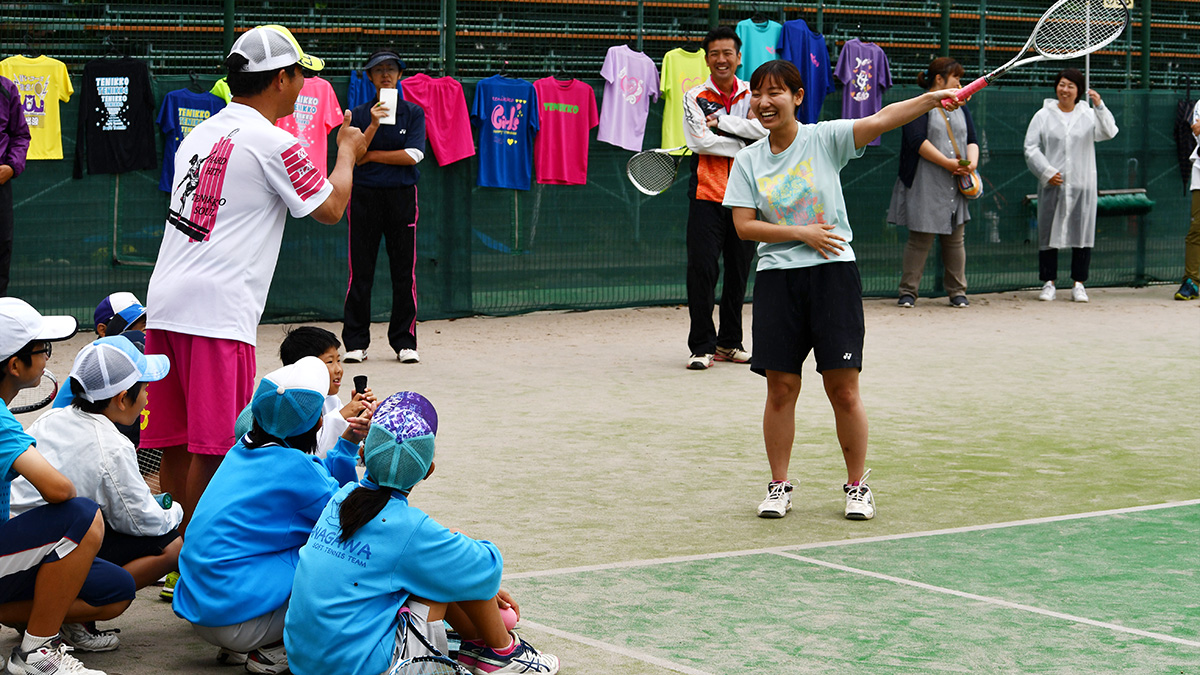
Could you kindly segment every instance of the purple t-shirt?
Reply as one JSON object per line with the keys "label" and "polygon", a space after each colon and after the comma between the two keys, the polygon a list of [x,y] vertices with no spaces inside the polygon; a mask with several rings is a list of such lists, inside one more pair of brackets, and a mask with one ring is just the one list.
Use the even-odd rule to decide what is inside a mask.
{"label": "purple t-shirt", "polygon": [[659,85],[659,73],[652,60],[643,53],[632,50],[626,44],[609,48],[600,73],[605,80],[597,140],[636,152],[642,150],[650,99],[658,100],[660,94]]}
{"label": "purple t-shirt", "polygon": [[[842,119],[859,119],[873,114],[881,110],[883,89],[893,86],[887,57],[882,49],[874,43],[864,43],[856,38],[848,41],[843,46],[835,71],[836,77],[845,84],[842,105]],[[881,139],[877,138],[868,145],[879,145]]]}

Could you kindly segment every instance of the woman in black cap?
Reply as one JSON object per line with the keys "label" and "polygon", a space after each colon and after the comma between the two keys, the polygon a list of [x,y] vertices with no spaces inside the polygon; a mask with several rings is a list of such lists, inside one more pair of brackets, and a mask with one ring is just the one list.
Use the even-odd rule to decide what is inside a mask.
{"label": "woman in black cap", "polygon": [[352,109],[352,125],[363,131],[369,148],[356,167],[350,207],[347,211],[349,226],[350,277],[344,309],[343,341],[347,351],[344,360],[351,363],[365,361],[370,340],[371,294],[380,239],[385,239],[392,280],[392,310],[387,339],[401,363],[417,363],[415,249],[418,212],[416,186],[420,173],[416,166],[423,158],[426,136],[425,115],[422,108],[397,97],[393,108],[379,92],[398,89],[405,63],[392,51],[377,51],[368,58],[364,68],[376,91],[375,99]]}

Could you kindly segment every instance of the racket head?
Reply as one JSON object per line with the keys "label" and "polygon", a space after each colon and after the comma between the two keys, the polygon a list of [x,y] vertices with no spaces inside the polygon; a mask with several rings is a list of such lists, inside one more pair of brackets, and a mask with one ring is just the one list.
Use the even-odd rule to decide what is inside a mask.
{"label": "racket head", "polygon": [[1040,18],[1034,29],[1031,39],[1036,52],[1047,59],[1062,60],[1074,58],[1091,53],[1109,44],[1122,34],[1129,22],[1129,12],[1123,0],[1059,0]]}
{"label": "racket head", "polygon": [[46,369],[36,386],[19,390],[12,400],[8,405],[10,412],[17,414],[32,412],[43,408],[51,403],[57,394],[59,387],[57,379],[50,370]]}
{"label": "racket head", "polygon": [[387,671],[386,675],[470,675],[470,671],[457,662],[445,657],[444,656],[420,656],[399,662],[394,665]]}
{"label": "racket head", "polygon": [[660,194],[673,185],[680,158],[668,154],[678,149],[672,150],[652,150],[640,152],[631,157],[627,164],[626,170],[627,176],[636,189],[645,194],[652,196]]}

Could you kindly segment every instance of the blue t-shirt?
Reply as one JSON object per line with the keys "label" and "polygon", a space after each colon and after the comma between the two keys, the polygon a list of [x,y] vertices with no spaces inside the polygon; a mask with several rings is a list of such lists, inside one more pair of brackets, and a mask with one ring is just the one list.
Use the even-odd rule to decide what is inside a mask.
{"label": "blue t-shirt", "polygon": [[[297,675],[321,675],[332,672],[373,675],[387,670],[393,652],[398,611],[411,594],[435,602],[451,602],[492,598],[498,592],[503,568],[502,556],[492,543],[453,533],[407,502],[407,497],[395,491],[382,511],[346,541],[342,541],[339,517],[341,503],[357,485],[344,486],[325,508],[300,554],[283,635],[291,671]],[[379,487],[366,478],[360,484],[373,490]]]}
{"label": "blue t-shirt", "polygon": [[36,440],[30,435],[25,432],[23,428],[6,406],[0,405],[0,522],[5,522],[9,519],[11,482],[20,475],[11,468],[15,460],[31,446],[36,444]]}
{"label": "blue t-shirt", "polygon": [[157,122],[164,136],[164,158],[159,190],[172,192],[175,163],[175,152],[185,136],[198,124],[225,107],[226,103],[223,99],[209,92],[197,93],[185,88],[168,93],[164,98],[157,117]]}
{"label": "blue t-shirt", "polygon": [[805,124],[813,124],[818,121],[824,98],[835,90],[829,54],[824,37],[811,31],[803,19],[795,19],[783,24],[779,48],[780,58],[791,62],[799,69],[805,91],[805,96],[797,111],[797,120]]}
{"label": "blue t-shirt", "polygon": [[[426,136],[426,125],[425,112],[421,107],[403,100],[398,100],[395,125],[380,124],[367,150],[380,151],[390,151],[411,148],[425,152]],[[406,187],[415,185],[421,175],[416,166],[404,166],[372,162],[367,162],[354,167],[354,185],[373,188]],[[376,103],[373,99],[352,109],[352,125],[365,132],[371,121],[371,108]]]}
{"label": "blue t-shirt", "polygon": [[292,448],[270,445],[249,450],[240,440],[230,449],[195,508],[179,558],[181,577],[174,590],[173,608],[176,614],[192,623],[212,627],[234,625],[278,609],[288,599],[300,548],[308,538],[324,507],[342,484],[356,481],[357,446],[341,438],[324,460]]}
{"label": "blue t-shirt", "polygon": [[[364,71],[355,70],[351,72],[347,94],[348,107],[352,109],[364,103],[373,102],[376,98],[376,90]],[[399,99],[403,99],[403,93],[402,86],[399,82],[397,86]]]}
{"label": "blue t-shirt", "polygon": [[853,131],[854,120],[834,120],[811,125],[799,125],[797,136],[789,147],[777,155],[771,152],[768,136],[737,152],[731,171],[723,203],[727,207],[757,208],[760,219],[773,224],[808,225],[820,215],[826,223],[835,225],[833,232],[845,239],[841,253],[826,260],[816,250],[801,242],[758,243],[759,270],[809,267],[828,262],[843,262],[856,260],[850,244],[853,236],[848,220],[839,172],[852,159],[862,156],[865,148],[855,149]]}
{"label": "blue t-shirt", "polygon": [[479,127],[479,163],[478,186],[530,190],[533,164],[534,138],[539,127],[538,102],[534,86],[522,79],[494,75],[477,83],[471,114],[473,124]]}
{"label": "blue t-shirt", "polygon": [[737,78],[748,81],[755,70],[762,64],[779,58],[778,49],[783,28],[778,22],[768,20],[765,24],[759,24],[749,19],[745,19],[737,24],[736,33],[742,42],[741,52],[742,60],[736,72]]}

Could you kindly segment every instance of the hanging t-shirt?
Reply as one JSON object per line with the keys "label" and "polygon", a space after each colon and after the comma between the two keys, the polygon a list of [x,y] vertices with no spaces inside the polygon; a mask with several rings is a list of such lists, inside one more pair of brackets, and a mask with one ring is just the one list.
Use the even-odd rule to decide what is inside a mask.
{"label": "hanging t-shirt", "polygon": [[331,84],[322,78],[313,76],[305,79],[305,83],[294,105],[294,114],[277,119],[276,126],[294,135],[299,141],[313,163],[323,175],[327,177],[328,135],[331,130],[341,125],[343,121],[343,113],[336,95]]}
{"label": "hanging t-shirt", "polygon": [[252,107],[234,102],[193,129],[179,146],[175,159],[177,182],[170,196],[169,212],[162,242],[147,292],[148,328],[256,344],[257,331],[277,261],[287,212],[300,219],[319,207],[334,188],[316,169],[295,137],[276,127]]}
{"label": "hanging t-shirt", "polygon": [[478,186],[529,190],[533,164],[533,140],[539,128],[538,101],[533,85],[522,79],[494,75],[477,83],[471,113],[473,123],[479,126],[479,163]]}
{"label": "hanging t-shirt", "polygon": [[[887,56],[879,46],[873,43],[865,43],[855,38],[844,43],[834,74],[845,85],[842,103],[842,119],[859,119],[873,114],[881,110],[883,89],[893,86]],[[869,145],[880,145],[880,138],[876,138]]]}
{"label": "hanging t-shirt", "polygon": [[102,58],[87,63],[83,71],[74,168],[74,178],[82,178],[85,153],[88,174],[109,174],[157,168],[157,156],[153,129],[155,108],[148,67],[143,61],[130,58]]}
{"label": "hanging t-shirt", "polygon": [[670,51],[664,56],[661,77],[660,91],[664,101],[661,148],[673,148],[687,145],[683,129],[683,96],[691,89],[705,82],[710,75],[703,51],[690,52],[678,47]]}
{"label": "hanging t-shirt", "polygon": [[432,78],[425,74],[419,74],[403,80],[407,100],[421,107],[425,113],[427,138],[440,167],[475,155],[469,116],[462,84],[450,77]]}
{"label": "hanging t-shirt", "polygon": [[37,57],[13,56],[0,62],[0,74],[15,83],[22,99],[22,107],[31,136],[31,142],[26,156],[27,160],[63,159],[59,103],[68,101],[74,92],[65,65],[61,61],[41,55]]}
{"label": "hanging t-shirt", "polygon": [[600,73],[605,80],[597,139],[604,142],[635,152],[642,150],[650,99],[658,100],[660,95],[659,82],[659,73],[651,58],[622,44],[609,48]]}
{"label": "hanging t-shirt", "polygon": [[583,185],[587,183],[588,150],[590,130],[598,125],[597,107],[594,90],[587,83],[574,79],[564,81],[549,77],[535,81],[534,86],[539,104],[539,131],[535,140],[535,158],[537,182],[543,184]]}
{"label": "hanging t-shirt", "polygon": [[223,100],[227,103],[231,102],[232,98],[232,94],[229,88],[225,77],[222,77],[215,82],[210,92]]}
{"label": "hanging t-shirt", "polygon": [[764,23],[757,23],[750,19],[746,19],[737,24],[735,31],[742,42],[741,53],[741,63],[736,72],[736,76],[740,79],[749,81],[754,71],[762,64],[779,58],[778,49],[782,32],[782,25],[777,22],[768,20]]}
{"label": "hanging t-shirt", "polygon": [[[351,71],[348,89],[348,103],[347,107],[352,109],[367,102],[374,101],[376,97],[376,89],[364,72],[357,70]],[[397,84],[398,98],[404,99],[402,88]]]}
{"label": "hanging t-shirt", "polygon": [[226,106],[226,102],[215,94],[205,92],[199,93],[186,89],[180,89],[168,93],[163,101],[158,114],[157,122],[164,136],[164,152],[162,172],[159,185],[160,190],[168,192],[172,191],[175,166],[174,162],[176,151],[182,141],[194,127]]}
{"label": "hanging t-shirt", "polygon": [[812,124],[818,122],[824,98],[835,91],[829,55],[824,36],[812,32],[804,20],[799,19],[785,22],[782,31],[780,49],[780,57],[793,63],[799,69],[805,89],[805,96],[797,111],[797,120],[805,124]]}

